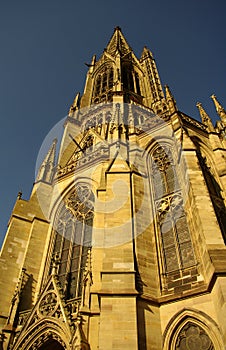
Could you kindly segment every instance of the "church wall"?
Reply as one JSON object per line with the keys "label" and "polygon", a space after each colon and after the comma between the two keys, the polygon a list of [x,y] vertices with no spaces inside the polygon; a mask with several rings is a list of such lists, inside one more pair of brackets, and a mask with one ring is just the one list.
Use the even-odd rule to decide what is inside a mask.
{"label": "church wall", "polygon": [[124,296],[116,296],[112,297],[105,296],[101,297],[101,308],[99,335],[99,350],[108,350],[113,349],[117,350],[126,349],[137,350],[137,332],[136,309],[136,300],[134,297]]}
{"label": "church wall", "polygon": [[138,333],[139,338],[138,345],[138,350],[157,350],[162,349],[162,339],[161,328],[160,309],[158,305],[153,305],[153,303],[138,298],[137,303],[137,311]]}
{"label": "church wall", "polygon": [[[31,227],[31,223],[27,221],[21,219],[17,217],[12,217],[6,238],[4,244],[2,251],[1,260],[1,274],[0,272],[1,280],[0,290],[1,310],[1,316],[8,316],[11,303],[12,297],[16,291],[16,287],[18,283],[21,270],[23,266],[25,254],[29,240],[30,229]],[[5,320],[2,321],[5,323]]]}
{"label": "church wall", "polygon": [[[215,285],[213,289],[210,293],[206,293],[189,298],[183,299],[179,299],[179,295],[174,302],[167,304],[161,305],[160,310],[160,314],[162,334],[167,333],[167,328],[173,318],[178,314],[183,312],[184,318],[191,316],[198,320],[203,315],[205,321],[206,318],[206,324],[210,320],[218,326],[219,331],[222,335],[222,338],[218,333],[214,336],[220,338],[219,343],[222,344],[226,344],[225,331],[225,314],[226,316],[225,309],[226,306],[225,301],[225,283],[219,278]],[[178,318],[178,322],[177,326],[179,326],[180,322]],[[217,350],[222,348],[216,347]]]}

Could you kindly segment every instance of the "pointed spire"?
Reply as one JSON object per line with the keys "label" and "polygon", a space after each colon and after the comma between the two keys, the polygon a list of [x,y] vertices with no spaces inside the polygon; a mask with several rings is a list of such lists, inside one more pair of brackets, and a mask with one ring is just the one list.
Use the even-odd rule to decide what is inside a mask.
{"label": "pointed spire", "polygon": [[211,95],[211,97],[214,103],[217,113],[221,119],[222,121],[222,122],[226,123],[226,112],[222,105],[221,105],[217,99],[216,95],[212,94],[214,95]]}
{"label": "pointed spire", "polygon": [[106,52],[108,52],[111,56],[115,56],[117,52],[118,52],[123,56],[131,52],[131,49],[126,40],[124,36],[121,31],[121,28],[117,26],[115,29],[113,34],[106,48]]}
{"label": "pointed spire", "polygon": [[173,95],[168,85],[165,86],[166,99],[167,105],[168,103],[169,110],[171,114],[177,111],[178,109],[177,110],[176,100],[175,100]]}
{"label": "pointed spire", "polygon": [[55,162],[56,154],[56,149],[57,139],[54,139],[52,144],[48,152],[39,169],[38,174],[35,182],[42,181],[51,183],[52,179],[53,179]]}
{"label": "pointed spire", "polygon": [[22,191],[19,191],[17,195],[17,199],[20,200],[22,197]]}
{"label": "pointed spire", "polygon": [[80,95],[79,91],[76,95],[72,105],[71,106],[68,114],[70,115],[68,116],[72,116],[74,112],[75,111],[79,109]]}
{"label": "pointed spire", "polygon": [[201,103],[199,101],[196,105],[199,111],[201,119],[203,124],[207,126],[207,130],[210,132],[214,132],[215,130],[211,119],[207,113],[204,109]]}
{"label": "pointed spire", "polygon": [[153,54],[152,53],[147,47],[148,46],[144,46],[141,56],[140,61],[143,61],[145,58],[150,57],[148,58],[153,58]]}
{"label": "pointed spire", "polygon": [[148,48],[144,47],[140,60],[141,65],[145,74],[145,80],[147,80],[148,87],[147,93],[145,93],[144,104],[152,109],[157,114],[165,113],[167,111],[167,107],[165,97],[164,95],[162,86],[156,64],[152,54]]}
{"label": "pointed spire", "polygon": [[91,62],[90,68],[89,72],[92,73],[94,69],[96,62],[96,55],[93,55]]}

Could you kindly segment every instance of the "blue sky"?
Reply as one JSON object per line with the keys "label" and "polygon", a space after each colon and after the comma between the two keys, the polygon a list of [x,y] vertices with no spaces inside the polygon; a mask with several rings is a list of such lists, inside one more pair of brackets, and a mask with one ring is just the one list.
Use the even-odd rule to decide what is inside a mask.
{"label": "blue sky", "polygon": [[225,90],[226,34],[225,26],[226,4],[224,0],[187,0],[160,1],[145,0],[140,2],[131,0],[111,1],[81,1],[63,0],[17,1],[2,2],[0,17],[0,116],[1,120],[0,137],[0,153],[1,161],[0,184],[0,244],[5,233],[9,217],[19,191],[23,191],[23,198],[28,199],[34,181],[36,160],[43,140],[51,128],[66,115],[76,93],[83,90],[87,68],[84,63],[90,61],[93,54],[100,55],[110,39],[115,26],[120,26],[127,40],[139,58],[144,45],[148,46],[154,54],[162,82],[169,85],[176,99],[179,109],[197,119],[199,118],[195,102],[200,101],[215,121],[217,117],[210,96],[214,92],[226,109],[226,94]]}

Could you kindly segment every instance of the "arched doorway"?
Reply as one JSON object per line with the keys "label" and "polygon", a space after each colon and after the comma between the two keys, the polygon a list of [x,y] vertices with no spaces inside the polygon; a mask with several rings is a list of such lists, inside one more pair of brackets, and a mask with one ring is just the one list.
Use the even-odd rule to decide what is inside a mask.
{"label": "arched doorway", "polygon": [[49,339],[49,340],[39,347],[38,350],[64,350],[64,347],[57,341],[53,339]]}

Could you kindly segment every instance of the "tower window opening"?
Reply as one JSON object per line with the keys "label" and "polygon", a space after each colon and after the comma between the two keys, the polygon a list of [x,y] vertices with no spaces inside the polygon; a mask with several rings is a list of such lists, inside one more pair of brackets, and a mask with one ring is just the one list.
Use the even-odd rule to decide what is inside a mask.
{"label": "tower window opening", "polygon": [[104,101],[110,101],[112,96],[111,91],[113,87],[113,79],[114,75],[113,68],[111,67],[109,68],[105,68],[102,72],[97,75],[96,80],[94,85],[93,100],[94,103],[98,103]]}
{"label": "tower window opening", "polygon": [[136,86],[136,90],[137,94],[141,95],[140,86],[139,77],[138,73],[135,73],[135,78]]}
{"label": "tower window opening", "polygon": [[156,212],[157,223],[159,228],[160,240],[160,250],[162,255],[163,267],[164,273],[169,273],[175,271],[184,269],[195,265],[195,258],[189,230],[183,204],[183,198],[178,183],[176,171],[173,160],[172,154],[168,147],[158,146],[152,154],[152,173],[154,192],[154,197]]}
{"label": "tower window opening", "polygon": [[126,90],[134,92],[134,84],[132,71],[130,67],[128,66],[123,66],[122,71],[122,75],[123,89]]}

